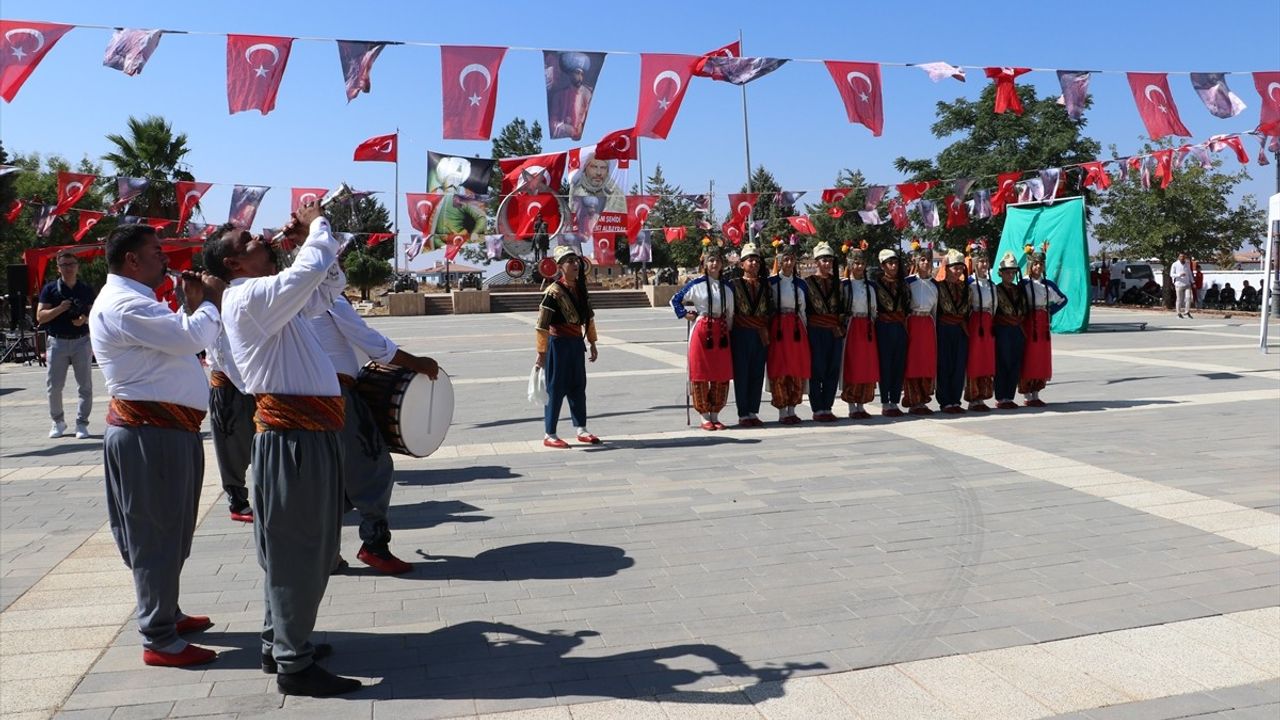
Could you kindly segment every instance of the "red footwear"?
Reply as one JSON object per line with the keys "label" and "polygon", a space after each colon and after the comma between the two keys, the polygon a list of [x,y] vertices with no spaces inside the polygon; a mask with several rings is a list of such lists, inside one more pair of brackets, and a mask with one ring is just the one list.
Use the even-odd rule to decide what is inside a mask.
{"label": "red footwear", "polygon": [[413,570],[413,565],[399,559],[388,550],[381,550],[376,552],[367,545],[363,545],[357,555],[357,559],[369,566],[385,574],[392,575],[404,574]]}
{"label": "red footwear", "polygon": [[176,622],[176,630],[179,635],[200,632],[211,628],[214,624],[208,616],[187,616]]}
{"label": "red footwear", "polygon": [[233,509],[230,513],[230,519],[234,521],[250,524],[254,522],[254,516],[251,510],[244,512],[238,512]]}
{"label": "red footwear", "polygon": [[192,644],[188,644],[180,653],[166,653],[149,649],[143,649],[143,663],[150,666],[175,667],[185,667],[206,664],[215,660],[218,655],[215,651]]}
{"label": "red footwear", "polygon": [[705,431],[713,431],[717,430],[716,424],[711,421],[705,421],[701,423],[700,428]]}
{"label": "red footwear", "polygon": [[558,438],[556,439],[544,438],[543,444],[547,447],[563,449],[567,449],[570,447],[567,442]]}
{"label": "red footwear", "polygon": [[1018,405],[1012,401],[999,401],[996,406],[997,409],[1006,410],[1014,410],[1018,409]]}
{"label": "red footwear", "polygon": [[581,434],[576,437],[578,441],[585,444],[600,444],[602,441],[596,436],[587,432],[586,434]]}
{"label": "red footwear", "polygon": [[887,417],[902,417],[904,414],[902,410],[896,407],[891,407],[882,411],[882,416]]}
{"label": "red footwear", "polygon": [[934,414],[934,411],[926,406],[916,406],[909,409],[909,415],[926,416]]}
{"label": "red footwear", "polygon": [[716,430],[724,430],[728,429],[726,425],[719,421],[715,421],[714,424]]}

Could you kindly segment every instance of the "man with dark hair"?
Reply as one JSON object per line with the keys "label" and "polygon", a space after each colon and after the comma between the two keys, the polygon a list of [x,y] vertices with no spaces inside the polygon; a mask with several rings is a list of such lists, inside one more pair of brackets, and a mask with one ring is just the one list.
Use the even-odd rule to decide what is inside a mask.
{"label": "man with dark hair", "polygon": [[257,404],[251,462],[258,561],[265,571],[262,664],[264,672],[277,674],[277,687],[282,694],[325,696],[350,692],[362,687],[358,680],[336,676],[314,663],[332,650],[326,645],[312,645],[310,639],[335,556],[342,505],[344,450],[340,434],[345,420],[344,404],[336,373],[307,319],[333,303],[326,281],[345,282],[335,261],[340,244],[315,201],[300,205],[284,232],[295,243],[303,239],[304,228],[310,228],[291,267],[277,273],[271,247],[265,240],[242,231],[224,232],[205,247],[206,267],[231,280],[224,299],[225,325],[232,355],[248,393],[255,394]]}
{"label": "man with dark hair", "polygon": [[66,431],[63,397],[68,367],[73,369],[79,397],[75,426],[76,438],[83,439],[89,438],[88,423],[92,408],[93,392],[91,366],[92,352],[89,339],[88,313],[95,299],[95,291],[86,283],[77,281],[79,262],[75,254],[68,250],[61,250],[55,260],[59,277],[42,288],[39,295],[36,319],[47,332],[47,365],[46,386],[52,426],[49,435],[50,439],[62,437]]}
{"label": "man with dark hair", "polygon": [[167,261],[153,227],[126,223],[113,231],[105,244],[109,276],[90,314],[91,340],[111,397],[104,440],[104,455],[109,523],[123,559],[133,573],[138,608],[137,619],[143,639],[143,662],[149,665],[180,667],[209,663],[217,657],[215,651],[189,644],[179,636],[213,626],[208,617],[183,615],[178,603],[181,571],[191,548],[204,469],[204,455],[199,431],[207,406],[207,384],[196,354],[211,343],[222,327],[218,308],[223,284],[211,277],[185,273],[182,280],[186,301],[185,312],[175,313],[155,300],[154,290],[167,275]]}

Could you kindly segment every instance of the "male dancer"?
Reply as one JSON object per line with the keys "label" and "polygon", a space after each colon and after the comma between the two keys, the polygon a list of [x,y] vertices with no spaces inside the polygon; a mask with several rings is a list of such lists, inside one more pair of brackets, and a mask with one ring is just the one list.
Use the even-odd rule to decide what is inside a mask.
{"label": "male dancer", "polygon": [[967,326],[970,310],[970,294],[965,275],[966,267],[964,255],[952,248],[946,255],[945,281],[937,284],[937,395],[940,408],[944,414],[962,414],[966,411],[960,404],[965,384],[965,370],[969,349],[967,333]]}
{"label": "male dancer", "polygon": [[875,286],[877,312],[875,320],[875,329],[879,362],[879,382],[883,417],[900,417],[904,414],[898,406],[902,399],[903,381],[907,355],[907,316],[911,302],[911,295],[900,275],[900,263],[897,252],[887,248],[880,251],[878,258],[882,271],[882,276]]}
{"label": "male dancer", "polygon": [[811,354],[811,369],[809,395],[814,421],[828,423],[838,420],[832,410],[841,377],[843,350],[842,340],[845,330],[844,303],[841,296],[841,284],[834,274],[835,252],[827,242],[819,242],[813,250],[818,272],[804,280],[808,289],[807,318],[806,323]]}
{"label": "male dancer", "polygon": [[730,348],[733,359],[733,380],[739,427],[761,427],[763,423],[758,416],[763,389],[770,323],[774,313],[773,296],[763,275],[763,257],[755,244],[748,243],[743,246],[739,261],[741,276],[732,281],[734,303],[734,323],[730,333]]}
{"label": "male dancer", "polygon": [[978,240],[970,246],[970,256],[975,275],[969,279],[970,313],[967,326],[969,351],[966,363],[966,378],[965,399],[969,402],[968,411],[987,412],[991,409],[984,401],[994,397],[995,347],[993,320],[997,301],[996,288],[990,279],[990,263],[985,242]]}

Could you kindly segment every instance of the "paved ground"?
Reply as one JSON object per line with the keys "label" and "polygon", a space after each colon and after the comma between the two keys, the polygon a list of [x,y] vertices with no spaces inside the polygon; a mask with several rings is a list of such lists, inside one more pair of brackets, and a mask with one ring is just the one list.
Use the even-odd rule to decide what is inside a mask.
{"label": "paved ground", "polygon": [[[48,440],[40,369],[0,367],[0,706],[4,720],[35,718],[287,717],[428,718],[510,713],[511,718],[1275,718],[1280,711],[1280,356],[1256,350],[1256,322],[1096,310],[1097,333],[1055,337],[1056,378],[1045,395],[1050,408],[980,417],[912,419],[703,434],[685,427],[682,325],[656,309],[601,312],[602,352],[590,375],[591,429],[608,441],[601,447],[546,452],[540,445],[540,412],[523,398],[531,360],[531,315],[381,318],[374,323],[411,350],[432,354],[452,373],[459,401],[447,445],[428,460],[399,459],[392,521],[398,553],[420,564],[411,575],[391,579],[356,570],[331,582],[318,627],[337,650],[328,667],[364,678],[369,687],[348,699],[283,699],[255,665],[262,596],[250,528],[228,521],[211,464],[195,546],[184,576],[184,609],[212,615],[218,624],[198,641],[224,651],[216,663],[196,671],[144,668],[131,620],[132,590],[105,528],[99,434],[92,441]],[[94,434],[106,409],[99,378]],[[348,525],[343,546],[350,557],[359,543]],[[1145,333],[1124,324],[1151,321]]]}

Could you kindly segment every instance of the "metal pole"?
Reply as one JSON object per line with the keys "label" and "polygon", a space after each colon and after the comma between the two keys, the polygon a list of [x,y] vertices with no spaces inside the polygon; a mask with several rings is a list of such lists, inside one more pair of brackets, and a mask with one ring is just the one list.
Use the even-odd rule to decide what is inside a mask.
{"label": "metal pole", "polygon": [[394,239],[393,242],[393,274],[399,275],[399,266],[398,262],[400,250],[400,244],[398,232],[399,203],[400,199],[398,188],[399,172],[399,159],[400,149],[399,130],[397,126],[395,131],[396,143],[396,154],[394,188],[393,206],[394,210],[392,218],[393,224],[392,230]]}
{"label": "metal pole", "polygon": [[[741,93],[746,169],[747,180],[746,185],[748,194],[752,192],[752,168],[750,152],[746,89],[745,84],[740,86]],[[750,215],[746,220],[748,227],[748,237],[750,242],[755,243],[753,226]],[[740,28],[739,33],[739,51],[742,52],[742,42],[743,36]]]}

